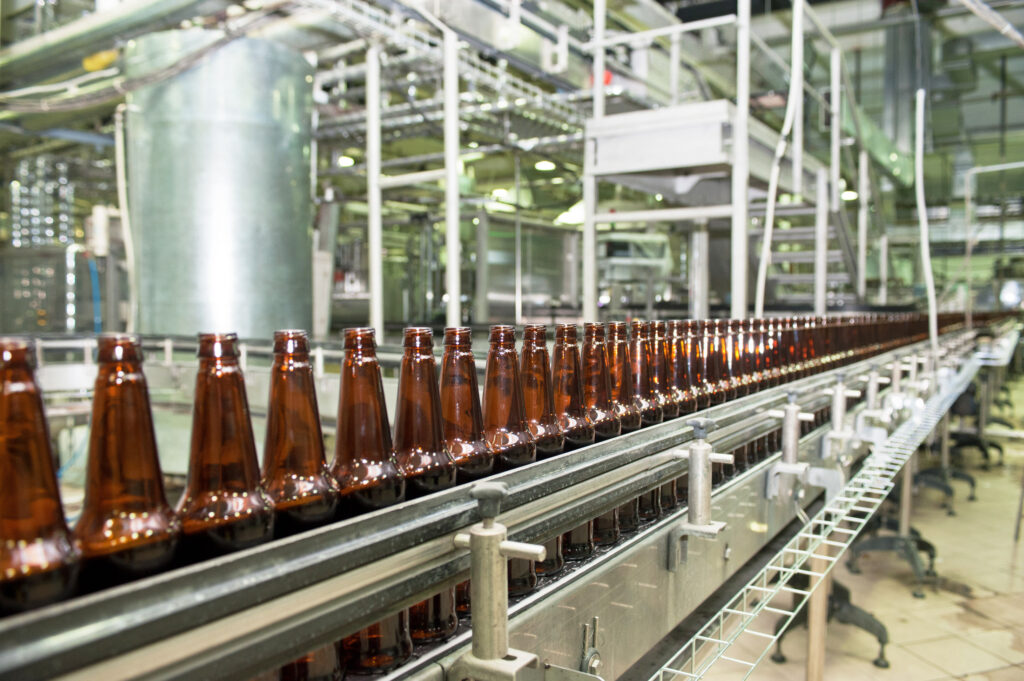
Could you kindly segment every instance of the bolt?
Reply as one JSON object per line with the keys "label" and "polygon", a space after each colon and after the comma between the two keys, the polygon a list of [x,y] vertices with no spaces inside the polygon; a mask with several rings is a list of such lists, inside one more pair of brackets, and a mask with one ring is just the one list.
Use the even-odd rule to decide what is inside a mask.
{"label": "bolt", "polygon": [[601,659],[600,654],[595,652],[591,657],[588,663],[587,668],[587,672],[596,676],[603,666],[603,663]]}
{"label": "bolt", "polygon": [[731,548],[730,546],[727,542],[724,547],[723,558],[726,562],[730,559],[731,555]]}

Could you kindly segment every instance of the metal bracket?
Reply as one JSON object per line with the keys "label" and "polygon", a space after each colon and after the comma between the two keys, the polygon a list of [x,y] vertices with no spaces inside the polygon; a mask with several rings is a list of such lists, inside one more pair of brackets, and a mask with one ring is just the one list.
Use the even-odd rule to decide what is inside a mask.
{"label": "metal bracket", "polygon": [[599,617],[592,617],[592,623],[584,624],[583,631],[583,654],[580,667],[580,671],[590,674],[597,675],[603,665],[602,659],[597,647],[597,640],[599,625]]}
{"label": "metal bracket", "polygon": [[828,503],[838,495],[845,487],[847,483],[847,474],[845,469],[841,464],[834,467],[816,466],[810,468],[807,475],[807,484],[816,487],[825,488],[826,503]]}

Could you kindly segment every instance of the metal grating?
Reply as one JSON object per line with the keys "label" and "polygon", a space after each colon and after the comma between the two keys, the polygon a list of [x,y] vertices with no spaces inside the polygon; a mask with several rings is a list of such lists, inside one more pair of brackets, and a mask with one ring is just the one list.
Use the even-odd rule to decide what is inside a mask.
{"label": "metal grating", "polygon": [[[829,573],[894,486],[894,480],[978,371],[979,361],[973,358],[966,362],[954,378],[943,386],[943,391],[930,399],[920,413],[915,414],[900,426],[885,443],[874,448],[857,475],[853,477],[842,492],[833,499],[724,607],[653,676],[649,681],[678,681],[682,679],[702,679],[714,668],[728,664],[740,668],[744,680],[750,676],[823,579]],[[769,631],[764,630],[765,619],[760,615],[779,615],[784,620]],[[789,585],[795,575],[807,575],[810,586],[804,590]],[[791,605],[779,605],[777,596],[792,595]]]}

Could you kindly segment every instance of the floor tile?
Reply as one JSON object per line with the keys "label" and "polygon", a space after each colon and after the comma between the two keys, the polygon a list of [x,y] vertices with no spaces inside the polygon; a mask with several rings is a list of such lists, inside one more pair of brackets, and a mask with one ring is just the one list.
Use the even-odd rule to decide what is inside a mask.
{"label": "floor tile", "polygon": [[937,667],[949,675],[961,675],[993,669],[1005,665],[1005,660],[972,643],[961,637],[950,636],[945,638],[896,646],[904,648],[914,654],[923,662]]}
{"label": "floor tile", "polygon": [[1024,629],[1017,629],[1011,630],[1004,629],[968,634],[964,637],[973,644],[1013,664],[1024,664]]}
{"label": "floor tile", "polygon": [[1018,666],[1011,666],[980,673],[972,674],[962,677],[962,681],[1021,681],[1024,677],[1024,667]]}

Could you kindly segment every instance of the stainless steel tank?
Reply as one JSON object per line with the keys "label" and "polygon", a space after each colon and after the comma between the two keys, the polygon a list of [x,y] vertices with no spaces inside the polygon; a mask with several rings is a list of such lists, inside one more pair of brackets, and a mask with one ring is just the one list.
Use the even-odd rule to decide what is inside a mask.
{"label": "stainless steel tank", "polygon": [[[157,334],[191,334],[201,331],[235,331],[243,337],[265,338],[281,327],[309,329],[312,323],[312,202],[310,197],[312,84],[313,68],[301,55],[284,46],[260,39],[240,38],[211,53],[189,69],[169,79],[133,91],[127,98],[126,141],[130,216],[135,240],[139,300],[138,331]],[[127,75],[132,78],[165,67],[222,36],[218,31],[191,29],[154,33],[129,42],[125,54]]]}

